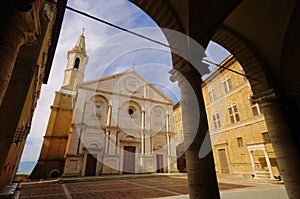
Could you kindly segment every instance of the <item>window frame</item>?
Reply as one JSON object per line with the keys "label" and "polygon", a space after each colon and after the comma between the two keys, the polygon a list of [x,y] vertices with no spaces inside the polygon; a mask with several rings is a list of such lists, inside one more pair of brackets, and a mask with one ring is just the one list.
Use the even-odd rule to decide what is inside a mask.
{"label": "window frame", "polygon": [[237,123],[237,122],[241,121],[241,119],[239,115],[239,110],[238,112],[237,104],[233,102],[228,106],[229,117],[230,117],[231,124]]}
{"label": "window frame", "polygon": [[243,137],[242,139],[242,137],[238,137],[236,138],[238,147],[240,148],[244,147]]}
{"label": "window frame", "polygon": [[223,84],[225,93],[228,93],[233,90],[233,87],[231,78],[228,76],[224,79]]}
{"label": "window frame", "polygon": [[214,129],[219,129],[223,126],[222,125],[219,112],[217,111],[213,111],[212,114],[212,118]]}
{"label": "window frame", "polygon": [[271,142],[269,135],[269,133],[268,132],[265,132],[261,133],[263,141],[266,143],[264,144],[270,144]]}
{"label": "window frame", "polygon": [[215,101],[217,97],[216,96],[215,88],[214,87],[210,87],[208,90],[208,94],[209,96],[210,102],[214,102]]}

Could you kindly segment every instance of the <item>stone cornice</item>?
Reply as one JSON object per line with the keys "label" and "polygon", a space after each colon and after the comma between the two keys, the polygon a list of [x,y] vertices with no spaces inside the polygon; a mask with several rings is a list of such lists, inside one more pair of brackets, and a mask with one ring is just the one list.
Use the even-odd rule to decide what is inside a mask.
{"label": "stone cornice", "polygon": [[129,97],[131,99],[141,100],[146,101],[158,103],[163,104],[169,105],[173,105],[173,103],[172,102],[160,101],[148,98],[146,98],[135,96],[130,95],[126,94],[122,94],[115,92],[103,90],[98,89],[94,89],[82,86],[79,88],[89,91],[104,93],[111,95],[116,95],[125,97]]}
{"label": "stone cornice", "polygon": [[255,103],[262,104],[267,102],[276,101],[280,99],[279,95],[273,90],[275,89],[268,89],[270,90],[266,90],[259,93],[257,93],[251,97],[252,102]]}

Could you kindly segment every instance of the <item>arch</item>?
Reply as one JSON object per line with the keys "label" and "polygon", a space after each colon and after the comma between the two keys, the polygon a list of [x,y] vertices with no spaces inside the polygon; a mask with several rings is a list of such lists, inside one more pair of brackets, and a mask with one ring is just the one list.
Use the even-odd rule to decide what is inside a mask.
{"label": "arch", "polygon": [[262,66],[263,66],[263,63],[251,49],[251,47],[244,41],[243,41],[241,37],[236,34],[226,26],[223,26],[217,30],[213,36],[212,40],[222,46],[233,54],[239,62],[243,68],[247,76],[253,77],[248,79],[254,94],[256,94],[269,89],[271,85],[270,84]]}
{"label": "arch", "polygon": [[88,142],[86,146],[88,147],[84,147],[88,150],[91,150],[96,151],[101,150],[101,145],[100,144],[95,142],[96,141],[92,141]]}
{"label": "arch", "polygon": [[129,141],[135,141],[136,139],[134,136],[130,135],[127,135],[123,136],[122,140]]}
{"label": "arch", "polygon": [[58,178],[60,175],[60,170],[56,169],[55,169],[51,170],[51,172],[49,174],[49,178]]}
{"label": "arch", "polygon": [[88,101],[90,102],[94,102],[101,101],[101,100],[105,101],[105,103],[109,104],[109,102],[107,98],[105,96],[101,95],[95,95],[91,97],[90,97]]}
{"label": "arch", "polygon": [[78,57],[76,57],[74,64],[74,68],[75,70],[79,69],[80,62],[80,58]]}
{"label": "arch", "polygon": [[167,130],[166,128],[167,112],[163,107],[159,105],[156,105],[152,107],[150,111],[151,111],[150,114],[151,120],[150,127],[153,131],[158,132],[162,132]]}
{"label": "arch", "polygon": [[129,114],[130,116],[131,117],[139,115],[142,113],[142,106],[140,104],[133,100],[129,100],[125,102],[121,106],[125,114]]}
{"label": "arch", "polygon": [[157,144],[153,146],[153,151],[158,151],[163,149],[163,146],[159,144]]}
{"label": "arch", "polygon": [[156,22],[159,27],[167,28],[178,31],[183,32],[183,26],[173,8],[165,0],[147,1],[133,0],[129,0],[141,9],[146,13]]}
{"label": "arch", "polygon": [[[167,115],[167,111],[163,106],[159,105],[155,105],[150,109],[151,111],[151,115],[152,116],[157,116],[156,113],[160,113],[162,116],[166,116]],[[156,114],[154,115],[152,115],[152,114]]]}
{"label": "arch", "polygon": [[99,127],[104,128],[105,128],[109,119],[108,117],[109,111],[109,106],[107,98],[101,95],[93,95],[88,101],[88,105],[85,109],[85,112],[92,115],[93,119],[97,120],[98,122]]}
{"label": "arch", "polygon": [[142,106],[137,102],[133,100],[130,100],[124,103],[124,104],[128,103],[130,107],[130,105],[136,106],[141,112],[142,110]]}

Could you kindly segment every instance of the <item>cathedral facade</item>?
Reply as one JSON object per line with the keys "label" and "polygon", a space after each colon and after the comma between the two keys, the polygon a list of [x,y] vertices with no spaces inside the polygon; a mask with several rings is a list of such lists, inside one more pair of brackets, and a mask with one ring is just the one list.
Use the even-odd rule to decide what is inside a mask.
{"label": "cathedral facade", "polygon": [[130,173],[177,172],[176,155],[176,145],[174,141],[175,136],[173,128],[173,113],[172,106],[173,102],[165,96],[157,89],[153,85],[148,82],[133,69],[129,71],[92,81],[81,83],[79,87],[75,110],[73,114],[74,118],[72,126],[72,132],[66,158],[64,176],[90,176],[103,174]]}
{"label": "cathedral facade", "polygon": [[173,102],[133,69],[128,71],[88,82],[83,82],[85,69],[88,59],[85,46],[85,38],[82,33],[73,49],[68,52],[68,62],[62,87],[56,94],[51,110],[49,121],[39,159],[30,177],[31,179],[42,178],[52,178],[62,176],[90,176],[104,174],[171,172],[177,172],[175,135],[173,128]]}

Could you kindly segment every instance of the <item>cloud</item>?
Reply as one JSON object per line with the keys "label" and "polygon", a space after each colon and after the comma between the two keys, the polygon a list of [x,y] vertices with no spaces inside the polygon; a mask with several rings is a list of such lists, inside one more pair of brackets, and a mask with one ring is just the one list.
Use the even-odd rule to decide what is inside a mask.
{"label": "cloud", "polygon": [[39,152],[42,145],[41,139],[35,138],[30,137],[30,134],[29,136],[26,143],[24,150],[23,149],[22,160],[20,161],[35,161],[37,160],[39,156]]}

